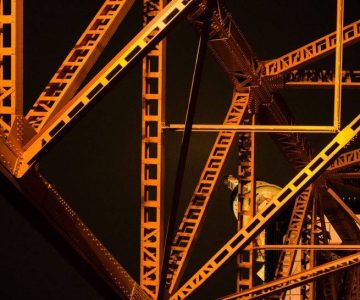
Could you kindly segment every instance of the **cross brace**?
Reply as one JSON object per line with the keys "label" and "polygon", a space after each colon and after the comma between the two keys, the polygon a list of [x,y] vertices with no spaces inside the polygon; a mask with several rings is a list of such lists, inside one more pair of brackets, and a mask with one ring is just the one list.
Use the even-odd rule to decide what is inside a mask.
{"label": "cross brace", "polygon": [[285,206],[290,200],[304,189],[309,184],[312,182],[317,174],[326,167],[339,151],[353,139],[360,130],[360,115],[358,115],[350,124],[341,131],[308,165],[285,186],[277,196],[272,199],[266,207],[255,215],[251,222],[236,234],[197,272],[177,291],[171,297],[172,300],[183,299],[188,296],[206,280],[238,251],[244,248]]}
{"label": "cross brace", "polygon": [[301,272],[286,278],[276,280],[256,287],[248,290],[244,292],[230,295],[219,299],[220,300],[243,299],[260,299],[265,296],[269,296],[279,292],[297,287],[337,272],[357,266],[360,264],[360,253],[356,253],[334,261],[324,264],[315,267],[310,270]]}
{"label": "cross brace", "polygon": [[104,49],[112,36],[136,0],[106,0],[97,13],[66,58],[53,77],[47,85],[26,116],[27,120],[38,133],[55,113],[61,109],[73,96]]}

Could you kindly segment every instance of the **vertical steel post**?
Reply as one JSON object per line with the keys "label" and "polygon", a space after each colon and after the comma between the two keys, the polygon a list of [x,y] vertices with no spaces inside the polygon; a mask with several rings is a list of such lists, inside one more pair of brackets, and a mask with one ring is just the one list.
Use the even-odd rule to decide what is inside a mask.
{"label": "vertical steel post", "polygon": [[[250,222],[256,212],[256,199],[255,194],[256,186],[254,173],[255,143],[255,132],[251,132],[247,133],[239,133],[239,157],[238,178],[239,182],[238,187],[238,230],[240,230]],[[237,259],[238,272],[237,275],[237,291],[240,292],[253,287],[254,286],[255,252],[251,249],[254,245],[254,240],[242,251],[238,254]],[[251,113],[245,121],[244,123],[255,124],[255,115]]]}
{"label": "vertical steel post", "polygon": [[23,0],[0,0],[0,86],[0,126],[4,128],[7,133],[9,133],[17,115],[22,115],[23,104]]}
{"label": "vertical steel post", "polygon": [[[164,154],[162,124],[164,122],[165,94],[165,81],[166,73],[165,60],[166,42],[164,39],[154,47],[146,56],[143,60],[142,69],[142,116],[141,169],[141,198],[140,271],[140,286],[155,300],[159,291],[161,266],[163,247],[163,219],[164,197],[163,189],[164,185]],[[144,0],[144,7],[143,16],[144,26],[150,22],[165,5],[165,0]]]}
{"label": "vertical steel post", "polygon": [[335,80],[334,103],[334,124],[335,128],[339,130],[341,125],[341,107],[342,85],[342,71],[343,49],[343,34],[344,4],[344,0],[337,0],[337,13],[336,44],[336,48],[335,71]]}

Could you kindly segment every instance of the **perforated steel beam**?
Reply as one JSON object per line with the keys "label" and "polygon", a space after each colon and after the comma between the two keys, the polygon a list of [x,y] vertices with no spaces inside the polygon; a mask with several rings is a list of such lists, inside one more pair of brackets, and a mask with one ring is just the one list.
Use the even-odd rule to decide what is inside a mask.
{"label": "perforated steel beam", "polygon": [[276,197],[275,196],[264,209],[256,214],[252,221],[235,235],[203,266],[177,291],[171,297],[172,300],[183,299],[188,296],[205,281],[212,275],[227,261],[238,251],[243,249],[290,201],[290,200],[305,189],[308,184],[326,167],[340,150],[354,138],[360,130],[360,114],[352,122],[337,134],[333,140],[297,175],[286,185]]}
{"label": "perforated steel beam", "polygon": [[132,6],[135,0],[105,0],[95,16],[67,56],[64,61],[27,114],[26,119],[38,133],[42,128],[51,118],[59,110],[73,97],[101,53]]}
{"label": "perforated steel beam", "polygon": [[[291,217],[289,223],[287,232],[284,238],[284,245],[295,244],[299,244],[302,232],[305,222],[306,213],[309,205],[313,188],[311,184],[305,191],[296,198],[294,206]],[[296,249],[289,249],[283,248],[280,253],[278,262],[275,273],[275,278],[280,278],[289,276],[291,274],[295,260],[296,254]],[[280,299],[284,299],[285,293],[280,294]]]}
{"label": "perforated steel beam", "polygon": [[218,299],[220,300],[243,299],[260,299],[266,296],[269,296],[279,292],[297,287],[337,272],[352,268],[360,264],[360,254],[358,253],[315,267],[310,270],[298,273],[289,277],[273,281],[256,287],[247,291],[226,296]]}
{"label": "perforated steel beam", "polygon": [[[329,54],[335,50],[336,46],[336,32],[333,32],[304,46],[297,49],[276,59],[264,62],[265,74],[266,76],[275,75],[301,67],[313,61],[321,58]],[[360,39],[360,21],[356,21],[348,25],[343,28],[343,47],[351,45]]]}
{"label": "perforated steel beam", "polygon": [[360,164],[360,149],[353,149],[355,150],[348,151],[342,154],[328,167],[327,171],[332,172],[336,171],[340,171],[348,167],[349,167]]}
{"label": "perforated steel beam", "polygon": [[[239,231],[249,223],[250,223],[257,210],[255,171],[255,132],[239,134],[238,156],[239,160],[238,167],[238,209],[238,218],[237,223]],[[237,258],[237,283],[236,287],[238,292],[252,288],[255,284],[255,270],[256,256],[255,252],[252,248],[256,242],[252,241],[243,251],[239,251]],[[244,120],[243,124],[255,124],[255,113],[249,111]],[[247,193],[245,186],[247,186],[248,190]]]}
{"label": "perforated steel beam", "polygon": [[140,59],[150,51],[151,47],[161,40],[174,22],[177,21],[196,0],[173,0],[146,26],[127,45],[80,91],[55,115],[49,123],[45,125],[39,133],[25,145],[25,148],[22,162],[14,176],[22,177],[32,165],[38,160],[38,156],[49,146],[46,146],[61,134],[80,113],[92,103],[99,93],[103,92],[106,87],[133,65],[136,61]]}
{"label": "perforated steel beam", "polygon": [[[152,299],[156,299],[159,291],[161,266],[163,250],[163,235],[164,187],[164,181],[165,177],[164,170],[164,150],[165,152],[163,133],[161,125],[164,121],[165,114],[166,44],[164,39],[152,49],[145,57],[142,64],[142,115],[141,186],[141,205],[140,248],[140,285]],[[165,6],[165,1],[161,0],[144,0],[143,21],[145,27]]]}
{"label": "perforated steel beam", "polygon": [[[231,146],[235,137],[235,133],[223,131],[218,134],[193,194],[172,244],[170,259],[170,268],[167,277],[167,284],[170,285],[171,294],[177,287],[184,271],[191,253],[192,248],[200,231],[205,218],[208,205],[210,202],[220,173],[224,165]],[[245,93],[238,93],[234,92],[232,102],[223,124],[241,124],[248,105],[249,98],[249,94]]]}
{"label": "perforated steel beam", "polygon": [[23,0],[0,0],[0,125],[4,130],[7,135],[15,121],[17,115],[22,115],[23,107]]}
{"label": "perforated steel beam", "polygon": [[[305,88],[324,89],[333,88],[335,84],[334,72],[329,70],[310,70],[295,70],[287,73],[283,75],[284,87],[291,88]],[[342,87],[345,89],[356,89],[360,88],[360,71],[356,70],[352,71],[347,70],[342,72]]]}
{"label": "perforated steel beam", "polygon": [[96,237],[88,227],[83,222],[62,197],[58,192],[55,187],[51,184],[34,168],[21,179],[14,178],[7,170],[0,166],[0,171],[4,177],[10,183],[22,194],[26,197],[33,206],[42,213],[49,223],[72,249],[80,255],[80,256],[114,291],[121,298],[134,300],[136,299],[151,300],[136,282]]}

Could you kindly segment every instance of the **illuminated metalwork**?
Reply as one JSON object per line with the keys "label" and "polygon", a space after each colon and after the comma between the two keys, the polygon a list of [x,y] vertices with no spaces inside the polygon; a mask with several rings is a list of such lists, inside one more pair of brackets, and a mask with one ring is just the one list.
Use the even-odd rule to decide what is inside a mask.
{"label": "illuminated metalwork", "polygon": [[334,157],[339,151],[357,135],[360,130],[360,114],[332,140],[311,162],[282,189],[278,196],[273,199],[264,209],[255,215],[251,222],[236,234],[202,267],[170,298],[173,299],[183,299],[187,297],[239,250],[243,249],[258,232],[262,230],[265,226],[280,210],[286,204],[298,193],[302,191],[314,178]]}
{"label": "illuminated metalwork", "polygon": [[35,207],[41,211],[56,229],[59,233],[79,254],[87,263],[103,277],[106,282],[113,287],[117,294],[128,299],[150,299],[135,281],[117,261],[107,249],[102,244],[71,208],[51,184],[40,174],[35,170],[32,169],[28,174],[14,184],[19,185],[19,189],[28,197]]}
{"label": "illuminated metalwork", "polygon": [[24,158],[16,176],[21,177],[33,165],[41,151],[43,151],[52,140],[62,132],[67,125],[86,107],[90,104],[103,89],[133,64],[135,60],[146,54],[145,51],[149,51],[159,40],[166,32],[170,25],[182,15],[194,0],[177,0],[171,2],[132,40],[83,88],[53,117],[52,122],[43,127],[41,131],[25,146]]}
{"label": "illuminated metalwork", "polygon": [[26,116],[26,118],[36,131],[39,132],[49,119],[65,105],[74,95],[97,59],[100,55],[117,28],[126,15],[133,4],[135,0],[106,0],[103,4],[96,15],[66,58],[35,103]]}
{"label": "illuminated metalwork", "polygon": [[[238,219],[237,217],[239,231],[251,221],[257,210],[256,195],[255,170],[255,132],[249,133],[239,133],[239,146],[238,181]],[[255,284],[255,276],[256,252],[252,249],[255,243],[253,242],[242,251],[241,250],[237,256],[237,265],[238,269],[237,276],[237,291],[240,292],[252,288]],[[255,111],[250,111],[243,122],[246,124],[255,124]]]}
{"label": "illuminated metalwork", "polygon": [[[284,81],[285,87],[294,88],[332,88],[335,83],[334,75],[333,71],[327,70],[313,70],[295,70],[284,74]],[[356,88],[360,88],[360,71],[342,71],[342,88],[346,88],[350,89]]]}
{"label": "illuminated metalwork", "polygon": [[310,270],[306,271],[290,276],[286,278],[276,280],[272,282],[253,288],[241,293],[238,293],[221,298],[221,300],[240,299],[259,299],[265,296],[269,296],[278,292],[280,292],[286,289],[290,289],[330,274],[336,272],[359,265],[360,261],[360,254],[358,253],[316,267]]}
{"label": "illuminated metalwork", "polygon": [[22,116],[23,90],[23,11],[23,1],[11,1],[1,0],[0,3],[0,85],[0,126],[4,129],[6,133],[9,133],[11,127],[14,123],[17,115]]}
{"label": "illuminated metalwork", "polygon": [[[160,282],[160,272],[162,259],[163,235],[164,179],[164,156],[163,135],[161,126],[164,121],[165,99],[165,77],[166,72],[165,60],[166,44],[163,40],[153,48],[145,57],[143,61],[142,80],[142,142],[141,185],[141,221],[140,276],[140,286],[154,299],[156,299]],[[150,22],[164,6],[164,1],[144,0],[144,26]]]}
{"label": "illuminated metalwork", "polygon": [[[303,299],[315,299],[316,283],[323,287],[324,298],[335,298],[339,291],[337,278],[342,270],[349,284],[343,286],[343,294],[349,299],[359,298],[360,289],[359,253],[339,259],[332,250],[359,250],[360,236],[359,219],[340,197],[333,185],[360,193],[360,188],[349,181],[358,178],[359,149],[353,150],[336,157],[360,132],[360,114],[347,126],[341,129],[341,87],[355,88],[359,86],[359,71],[342,71],[342,48],[358,41],[360,36],[360,21],[343,27],[343,0],[337,0],[337,31],[277,59],[264,62],[258,60],[234,20],[220,0],[215,7],[209,6],[209,1],[173,0],[165,7],[162,1],[146,0],[144,8],[145,26],[100,72],[75,95],[79,87],[104,47],[133,4],[134,0],[105,0],[100,10],[34,105],[25,119],[22,115],[22,1],[0,0],[0,46],[1,50],[0,119],[0,155],[1,171],[16,188],[26,194],[64,238],[80,255],[109,285],[121,297],[128,299],[156,299],[167,287],[170,299],[185,299],[233,256],[240,252],[239,272],[248,272],[249,278],[238,277],[238,293],[222,299],[255,299],[270,295],[284,297],[285,291],[297,286],[305,285]],[[41,155],[48,147],[89,104],[95,101],[107,86],[121,75],[143,57],[141,197],[141,216],[140,285],[137,284],[91,232],[53,187],[35,170]],[[169,260],[163,261],[162,224],[164,176],[163,151],[163,130],[182,130],[186,126],[173,124],[166,125],[164,116],[165,76],[165,42],[161,42],[174,23],[188,12],[187,19],[203,36],[204,19],[210,22],[208,46],[234,86],[233,100],[223,125],[194,124],[192,130],[215,131],[219,132],[172,245]],[[240,131],[239,200],[250,197],[250,209],[242,209],[239,230],[209,261],[178,289],[192,249],[205,219],[206,211],[237,131]],[[299,173],[262,209],[255,213],[254,188],[255,131],[269,132],[289,161]],[[297,87],[335,87],[334,100],[334,126],[298,126],[277,90],[288,86]],[[276,280],[255,287],[253,277],[254,259],[252,254],[248,263],[242,259],[243,251],[255,252],[260,249],[273,250],[280,245],[258,246],[254,242],[259,234],[291,201],[295,202],[276,272]],[[315,158],[309,144],[302,134],[303,132],[339,133]],[[336,71],[293,71],[336,50]],[[328,245],[328,237],[325,227],[325,215],[339,236],[343,245]],[[307,269],[297,274],[292,273],[296,250],[303,250]],[[244,116],[250,110],[260,122],[246,122]],[[161,286],[160,269],[165,268],[166,286]],[[243,194],[243,187],[251,182],[251,196]],[[307,229],[303,242],[308,244],[299,245],[301,228]],[[202,64],[196,64],[194,74],[198,74],[197,69]],[[311,210],[309,198],[313,198]],[[317,265],[322,258],[325,263]]]}
{"label": "illuminated metalwork", "polygon": [[[336,48],[336,36],[337,32],[334,32],[313,42],[308,44],[285,55],[281,57],[271,61],[265,62],[265,75],[276,75],[288,71],[292,70],[310,62],[320,58],[328,54]],[[360,21],[357,21],[348,25],[343,28],[343,45],[348,46],[354,43],[359,40],[360,36]]]}
{"label": "illuminated metalwork", "polygon": [[[296,125],[292,126],[284,125],[239,125],[203,124],[193,124],[193,131],[214,132],[226,130],[226,131],[249,132],[263,132],[274,133],[272,132],[287,133],[289,132],[294,133],[304,133],[308,132],[317,133],[333,133],[337,130],[332,126],[318,126]],[[184,131],[184,125],[178,124],[171,124],[168,126],[164,126],[164,130],[165,129],[180,131]]]}
{"label": "illuminated metalwork", "polygon": [[[299,244],[300,239],[302,231],[304,226],[306,214],[310,200],[312,188],[312,185],[296,198],[294,206],[288,227],[288,230],[284,238],[284,245],[295,244]],[[275,278],[287,277],[291,274],[295,260],[296,253],[296,249],[290,249],[282,248],[282,250],[280,253],[279,260],[275,274]],[[285,296],[285,292],[280,296],[282,300]]]}
{"label": "illuminated metalwork", "polygon": [[[171,293],[177,285],[181,275],[185,268],[191,247],[195,240],[201,228],[205,216],[206,210],[212,195],[221,170],[224,164],[231,146],[235,137],[235,133],[223,131],[219,133],[211,151],[193,195],[190,201],[172,245],[170,261],[170,267],[167,278],[169,284],[171,283],[170,289]],[[245,113],[248,106],[249,98],[248,94],[234,92],[232,103],[223,124],[238,124],[242,122]]]}
{"label": "illuminated metalwork", "polygon": [[360,149],[354,149],[356,150],[349,151],[342,154],[332,163],[328,169],[330,171],[338,171],[343,169],[360,163]]}

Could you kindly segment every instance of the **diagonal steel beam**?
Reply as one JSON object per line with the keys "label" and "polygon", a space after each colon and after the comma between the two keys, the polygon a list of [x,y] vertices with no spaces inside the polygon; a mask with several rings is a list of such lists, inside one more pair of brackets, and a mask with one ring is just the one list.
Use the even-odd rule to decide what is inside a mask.
{"label": "diagonal steel beam", "polygon": [[[200,231],[206,215],[207,208],[210,202],[216,186],[219,176],[227,158],[230,148],[233,143],[235,136],[235,132],[229,132],[223,131],[218,134],[202,172],[198,182],[173,241],[171,249],[170,262],[170,268],[167,275],[167,283],[170,287],[170,293],[176,290],[182,275],[185,269],[195,242]],[[224,124],[240,124],[242,121],[248,107],[249,98],[249,94],[234,92],[232,102],[224,121]]]}
{"label": "diagonal steel beam", "polygon": [[[307,211],[310,201],[313,189],[313,185],[310,185],[303,193],[296,198],[294,205],[287,232],[284,238],[284,245],[294,244],[298,244],[300,240],[302,231],[304,226]],[[295,260],[296,254],[296,249],[286,249],[282,248],[280,254],[279,259],[275,273],[275,278],[280,278],[287,277],[291,274]],[[286,293],[282,293],[279,299],[284,299]]]}
{"label": "diagonal steel beam", "polygon": [[[264,62],[265,71],[265,75],[268,76],[278,75],[283,73],[303,66],[332,53],[336,47],[336,31],[329,34],[306,45],[295,50],[276,59]],[[360,20],[359,20],[348,25],[343,28],[343,46],[349,46],[360,40]]]}
{"label": "diagonal steel beam", "polygon": [[27,114],[26,119],[38,133],[42,128],[51,118],[59,110],[72,98],[113,35],[120,24],[123,20],[136,0],[105,0],[97,13],[57,71]]}
{"label": "diagonal steel beam", "polygon": [[[295,124],[294,117],[279,94],[275,93],[278,85],[271,80],[263,77],[261,73],[263,66],[261,62],[257,59],[250,46],[231,15],[222,2],[213,18],[212,25],[213,30],[209,42],[209,48],[216,60],[230,79],[236,90],[240,91],[245,88],[252,87],[252,94],[250,102],[260,104],[259,111],[259,121],[264,124],[285,125],[290,125]],[[307,141],[304,136],[298,133],[279,133],[271,135],[277,143],[284,154],[294,166],[298,170],[302,169],[311,159],[312,155],[312,151]],[[203,11],[201,5],[197,10],[189,15],[188,19],[193,26],[197,28],[197,20]]]}
{"label": "diagonal steel beam", "polygon": [[346,204],[336,192],[330,187],[329,188],[328,186],[327,191],[332,197],[352,219],[356,222],[359,227],[360,225],[360,219]]}
{"label": "diagonal steel beam", "polygon": [[179,157],[176,171],[174,187],[172,201],[170,205],[170,213],[166,231],[163,260],[161,268],[160,287],[159,294],[157,299],[161,299],[165,296],[167,275],[170,264],[171,244],[176,232],[175,225],[177,213],[180,202],[183,180],[185,172],[186,163],[190,142],[193,121],[195,116],[196,106],[198,98],[205,59],[207,50],[207,46],[210,30],[212,17],[216,0],[207,0],[203,20],[196,56],[193,73],[188,102],[185,120],[185,127],[182,138]]}
{"label": "diagonal steel beam", "polygon": [[137,61],[145,56],[155,44],[161,40],[170,28],[180,17],[184,15],[189,7],[197,1],[195,0],[173,0],[123,48],[106,66],[52,118],[51,122],[45,125],[39,133],[33,137],[25,147],[22,163],[14,176],[22,177],[27,171],[37,160],[39,155],[47,149],[50,142],[51,142],[62,133],[69,127],[82,111],[95,101],[99,93],[103,92],[107,86],[122,75]]}
{"label": "diagonal steel beam", "polygon": [[285,278],[276,280],[253,288],[241,293],[232,294],[218,299],[220,300],[245,299],[260,299],[265,296],[269,296],[277,293],[283,291],[294,288],[335,273],[352,268],[360,264],[360,253],[358,253],[341,258],[328,263],[323,264],[313,268],[310,270],[301,272]]}
{"label": "diagonal steel beam", "polygon": [[333,140],[301,171],[280,191],[278,195],[273,198],[264,209],[256,214],[250,223],[236,234],[203,266],[177,291],[171,296],[171,300],[175,300],[183,299],[189,295],[212,275],[238,251],[243,249],[270,221],[274,219],[285,206],[290,203],[290,200],[303,191],[335,157],[335,155],[357,135],[360,130],[360,114],[352,122],[337,134]]}
{"label": "diagonal steel beam", "polygon": [[353,149],[355,150],[348,151],[342,154],[328,167],[327,171],[332,172],[336,171],[340,171],[346,168],[356,165],[360,164],[360,149]]}
{"label": "diagonal steel beam", "polygon": [[0,171],[13,187],[18,191],[46,218],[50,225],[68,244],[109,286],[119,297],[126,299],[150,299],[135,281],[96,237],[77,215],[56,190],[34,167],[23,178],[19,179],[15,178],[0,165]]}

